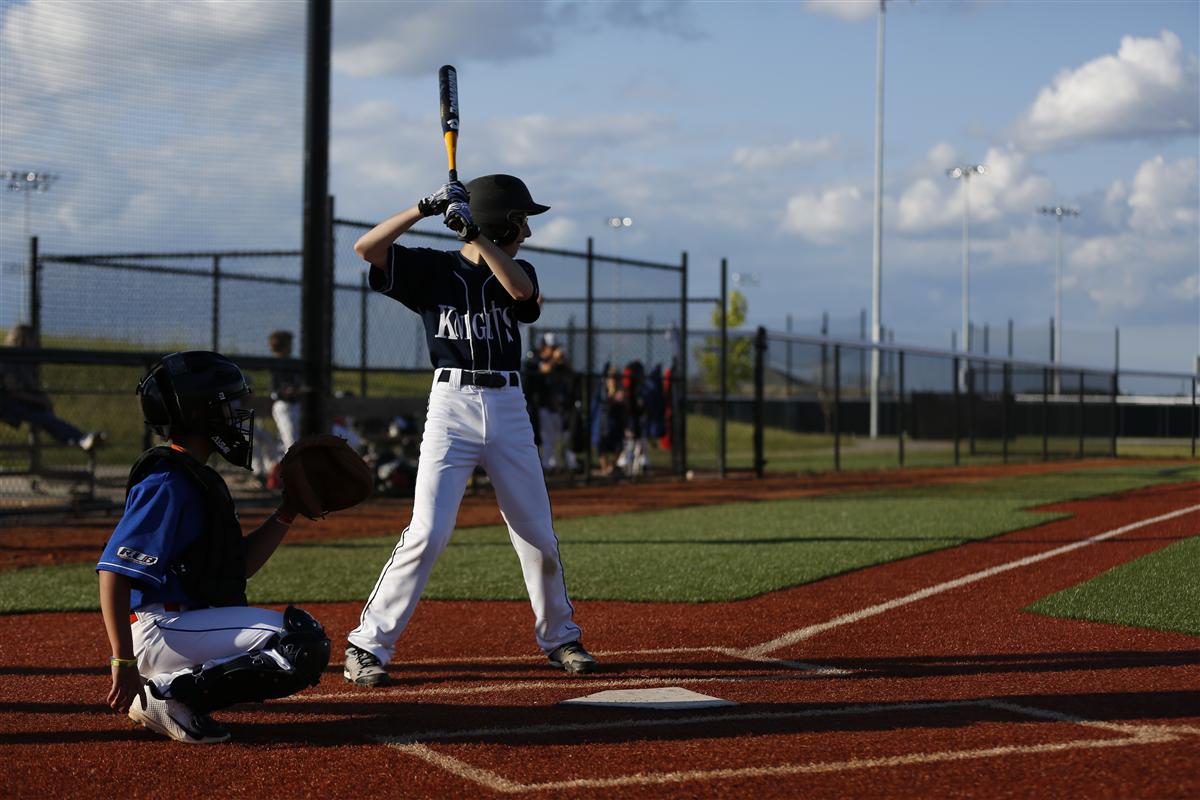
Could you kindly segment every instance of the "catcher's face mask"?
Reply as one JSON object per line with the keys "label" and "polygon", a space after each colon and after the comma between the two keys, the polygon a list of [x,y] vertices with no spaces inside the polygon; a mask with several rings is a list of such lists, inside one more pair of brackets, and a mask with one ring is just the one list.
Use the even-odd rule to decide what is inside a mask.
{"label": "catcher's face mask", "polygon": [[252,468],[252,459],[254,424],[254,410],[243,409],[237,399],[214,406],[208,420],[206,431],[209,439],[223,458],[230,463],[248,470]]}

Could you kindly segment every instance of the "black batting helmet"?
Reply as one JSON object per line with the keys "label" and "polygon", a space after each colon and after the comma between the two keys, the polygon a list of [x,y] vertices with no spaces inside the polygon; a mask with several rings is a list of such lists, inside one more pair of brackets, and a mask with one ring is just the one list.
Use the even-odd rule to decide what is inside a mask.
{"label": "black batting helmet", "polygon": [[514,241],[520,233],[520,227],[513,217],[518,214],[535,215],[548,211],[550,207],[534,202],[527,187],[520,179],[510,175],[494,174],[476,178],[466,185],[472,217],[482,233],[498,245],[503,246]]}
{"label": "black batting helmet", "polygon": [[226,357],[212,351],[184,351],[165,356],[153,365],[135,390],[141,401],[145,422],[163,437],[172,438],[187,434],[199,434],[207,437],[226,461],[250,470],[253,442],[253,411],[240,408],[240,399],[252,392],[239,367]]}

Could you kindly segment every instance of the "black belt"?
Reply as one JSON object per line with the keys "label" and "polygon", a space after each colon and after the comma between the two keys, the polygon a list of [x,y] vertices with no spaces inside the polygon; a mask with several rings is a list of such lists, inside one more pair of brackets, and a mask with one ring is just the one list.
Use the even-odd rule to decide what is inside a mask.
{"label": "black belt", "polygon": [[[488,388],[519,387],[520,383],[518,372],[488,372],[461,370],[460,386],[474,386]],[[437,378],[437,382],[450,382],[452,372],[448,369],[441,369]]]}

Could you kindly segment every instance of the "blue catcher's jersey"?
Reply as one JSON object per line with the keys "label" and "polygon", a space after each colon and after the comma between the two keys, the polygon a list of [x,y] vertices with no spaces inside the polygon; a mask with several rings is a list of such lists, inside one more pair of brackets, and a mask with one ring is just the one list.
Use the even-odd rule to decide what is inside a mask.
{"label": "blue catcher's jersey", "polygon": [[518,323],[532,323],[540,317],[539,293],[536,274],[532,265],[522,259],[516,261],[533,282],[534,293],[528,300],[514,301],[486,264],[474,265],[456,251],[444,251],[425,248],[409,248],[393,244],[389,250],[387,265],[384,269],[371,268],[369,275],[371,288],[397,300],[422,316],[432,367],[457,368],[476,371],[520,371],[523,353]]}
{"label": "blue catcher's jersey", "polygon": [[208,513],[203,494],[190,478],[163,463],[130,490],[124,512],[108,542],[96,567],[97,571],[110,571],[132,579],[131,609],[154,603],[189,605],[189,599],[178,578],[168,569],[204,531]]}

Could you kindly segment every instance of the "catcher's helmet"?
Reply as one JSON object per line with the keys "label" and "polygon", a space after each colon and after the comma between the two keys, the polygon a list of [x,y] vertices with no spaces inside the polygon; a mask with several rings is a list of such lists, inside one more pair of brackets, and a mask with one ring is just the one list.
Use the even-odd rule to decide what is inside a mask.
{"label": "catcher's helmet", "polygon": [[226,357],[211,351],[184,351],[165,356],[153,365],[135,390],[141,401],[145,422],[163,437],[171,438],[187,434],[205,435],[225,459],[234,465],[250,469],[253,443],[253,410],[240,408],[240,399],[252,392],[238,366]]}
{"label": "catcher's helmet", "polygon": [[470,197],[469,201],[472,217],[482,233],[498,245],[503,246],[515,241],[520,232],[520,225],[513,219],[517,214],[534,215],[548,211],[550,207],[534,202],[526,185],[519,179],[511,175],[495,174],[479,177],[469,182],[466,187]]}

